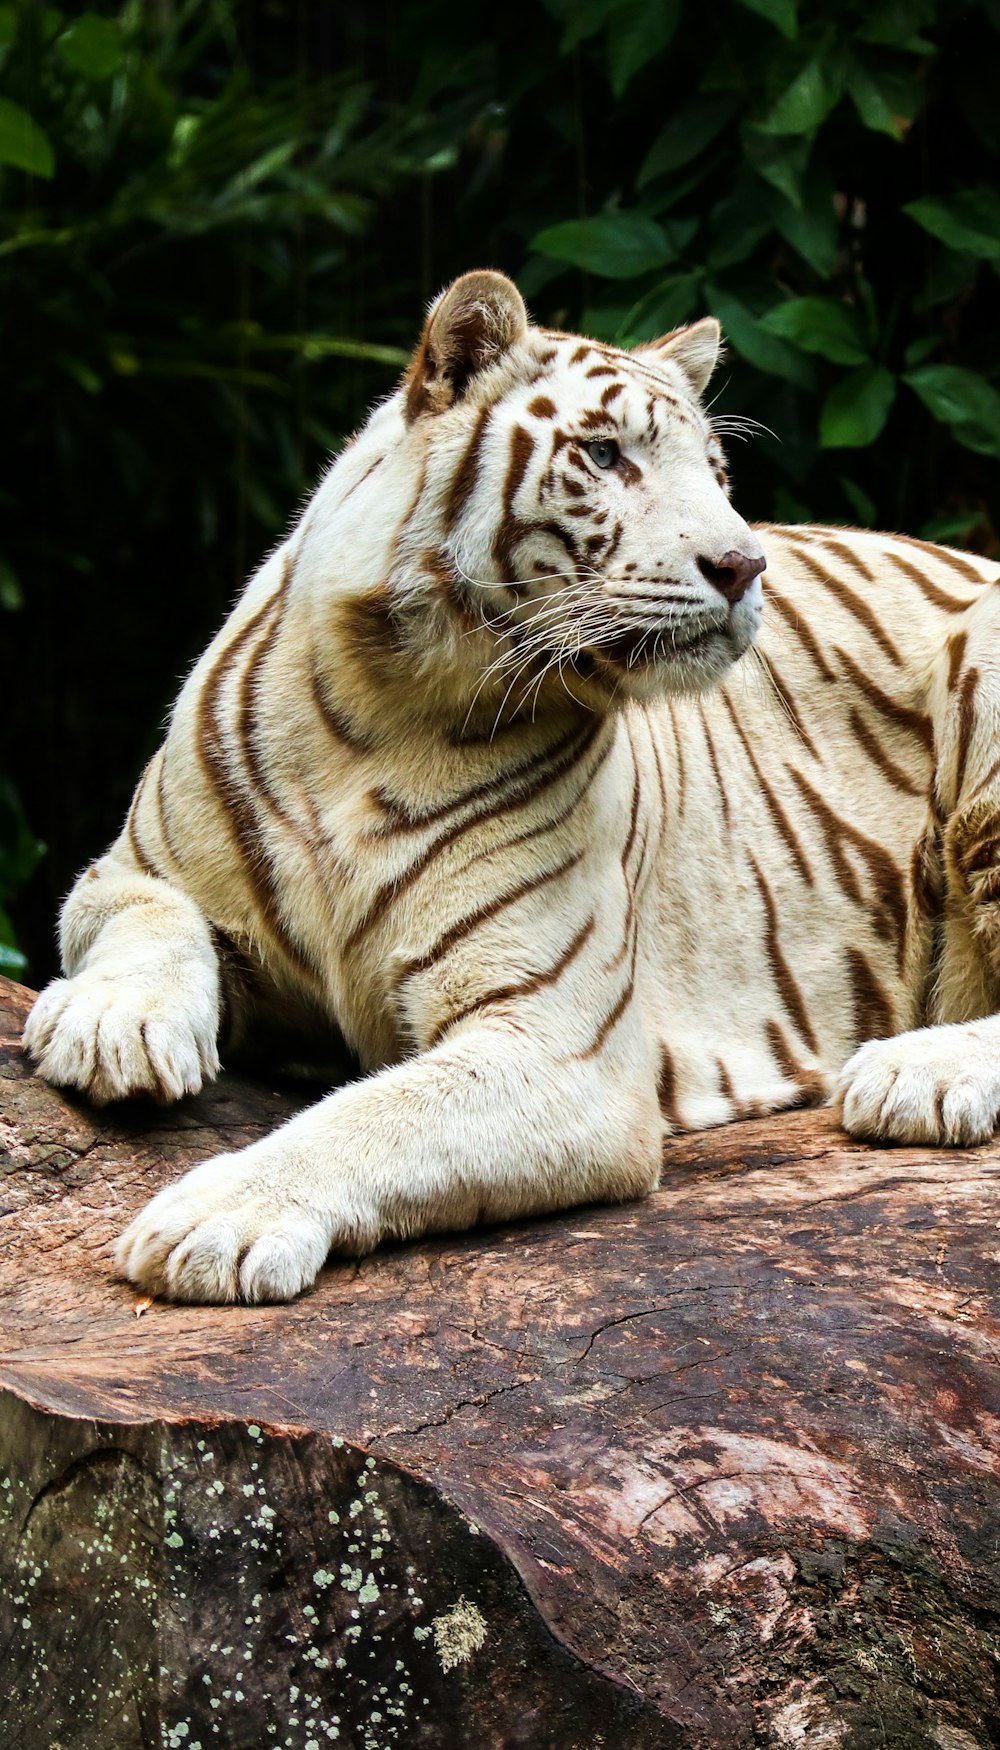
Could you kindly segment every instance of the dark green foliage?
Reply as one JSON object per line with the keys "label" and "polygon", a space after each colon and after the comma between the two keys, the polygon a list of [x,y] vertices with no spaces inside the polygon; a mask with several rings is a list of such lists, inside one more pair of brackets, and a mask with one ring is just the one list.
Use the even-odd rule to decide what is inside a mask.
{"label": "dark green foliage", "polygon": [[[751,416],[766,429],[733,459],[740,507],[757,518],[820,518],[897,527],[991,550],[1000,453],[1000,195],[1000,0],[955,7],[942,0],[513,0],[504,8],[456,8],[450,0],[292,5],[291,0],[137,0],[62,11],[24,0],[0,6],[0,351],[4,372],[4,463],[0,480],[0,607],[9,746],[2,760],[51,850],[18,906],[35,972],[49,970],[52,911],[76,868],[114,833],[181,675],[338,443],[393,381],[418,329],[422,302],[457,271],[490,263],[515,273],[538,318],[633,344],[710,310],[724,322],[730,349],[714,411]],[[0,907],[29,872],[23,827],[0,820]]]}

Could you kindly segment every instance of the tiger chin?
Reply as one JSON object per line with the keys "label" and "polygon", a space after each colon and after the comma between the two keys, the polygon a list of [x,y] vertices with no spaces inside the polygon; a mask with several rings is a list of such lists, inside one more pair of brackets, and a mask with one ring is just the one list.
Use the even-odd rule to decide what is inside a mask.
{"label": "tiger chin", "polygon": [[79,878],[61,913],[64,975],[38,997],[24,1036],[43,1076],[103,1103],[142,1094],[172,1101],[196,1092],[227,1055],[251,1046],[272,1023],[318,1040],[338,1028],[367,1072],[245,1149],[206,1160],[150,1201],[119,1241],[119,1268],[143,1291],[184,1301],[282,1301],[308,1287],[327,1258],[400,1238],[649,1193],[657,1183],[664,1134],[835,1097],[850,1133],[902,1143],[971,1146],[992,1135],[1000,1108],[1000,668],[1000,591],[994,566],[910,539],[832,527],[750,528],[731,505],[719,436],[700,403],[719,351],[719,326],[709,318],[632,351],[530,325],[519,292],[501,274],[463,276],[435,302],[404,380],[339,456],[283,545],[261,568],[180,693],[164,742],[141,777],[121,838]]}

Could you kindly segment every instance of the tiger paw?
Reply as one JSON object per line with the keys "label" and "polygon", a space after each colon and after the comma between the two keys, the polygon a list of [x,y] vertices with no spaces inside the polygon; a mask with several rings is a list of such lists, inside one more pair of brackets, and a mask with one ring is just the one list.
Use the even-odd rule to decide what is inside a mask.
{"label": "tiger paw", "polygon": [[289,1301],[312,1284],[333,1245],[342,1251],[366,1251],[377,1242],[378,1234],[352,1212],[346,1200],[335,1216],[324,1197],[309,1198],[309,1185],[295,1185],[296,1166],[268,1141],[247,1150],[206,1160],[157,1194],[125,1231],[116,1249],[116,1263],[123,1274],[145,1292],[177,1301],[201,1303],[256,1303]]}
{"label": "tiger paw", "polygon": [[40,1074],[53,1085],[77,1087],[99,1106],[141,1094],[170,1102],[196,1092],[220,1070],[216,1044],[219,1014],[216,982],[208,970],[197,964],[185,969],[182,983],[175,974],[171,983],[155,983],[150,977],[113,975],[95,969],[51,982],[37,999],[24,1028],[24,1047],[35,1060]]}
{"label": "tiger paw", "polygon": [[987,1141],[994,1133],[1000,1113],[1000,1059],[995,1042],[981,1036],[974,1024],[931,1027],[864,1044],[841,1068],[834,1090],[834,1099],[841,1101],[843,1125],[854,1136],[904,1143],[922,1143],[951,1146],[971,1146]]}

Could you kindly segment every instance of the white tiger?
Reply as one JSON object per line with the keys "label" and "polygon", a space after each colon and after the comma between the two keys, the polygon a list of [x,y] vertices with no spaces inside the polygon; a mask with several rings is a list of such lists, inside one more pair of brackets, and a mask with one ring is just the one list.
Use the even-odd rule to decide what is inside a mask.
{"label": "white tiger", "polygon": [[852,1133],[936,1144],[975,1144],[991,1135],[1000,1106],[1000,593],[995,566],[905,538],[815,527],[751,530],[729,503],[719,442],[698,402],[718,354],[719,326],[710,318],[633,352],[530,326],[519,293],[502,275],[463,276],[435,304],[405,379],[334,463],[288,540],[261,568],[181,692],[165,742],[141,778],[123,836],[75,885],[61,916],[65,975],[38,998],[24,1035],[43,1075],[103,1102],[142,1092],[177,1100],[217,1072],[220,1013],[235,1040],[270,1014],[320,1035],[335,1021],[369,1072],[246,1149],[204,1162],[154,1198],[120,1240],[119,1265],[140,1288],[184,1300],[284,1300],[309,1285],[330,1252],[361,1254],[382,1240],[646,1193],[657,1183],[663,1133],[838,1095]]}

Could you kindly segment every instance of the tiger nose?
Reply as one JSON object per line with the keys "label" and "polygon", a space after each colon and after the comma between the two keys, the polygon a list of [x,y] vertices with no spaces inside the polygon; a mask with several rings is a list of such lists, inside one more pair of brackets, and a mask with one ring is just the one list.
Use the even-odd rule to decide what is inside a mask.
{"label": "tiger nose", "polygon": [[765,569],[766,561],[764,555],[750,556],[733,549],[726,553],[716,563],[703,556],[698,556],[697,563],[702,574],[733,606],[741,600],[756,577]]}

